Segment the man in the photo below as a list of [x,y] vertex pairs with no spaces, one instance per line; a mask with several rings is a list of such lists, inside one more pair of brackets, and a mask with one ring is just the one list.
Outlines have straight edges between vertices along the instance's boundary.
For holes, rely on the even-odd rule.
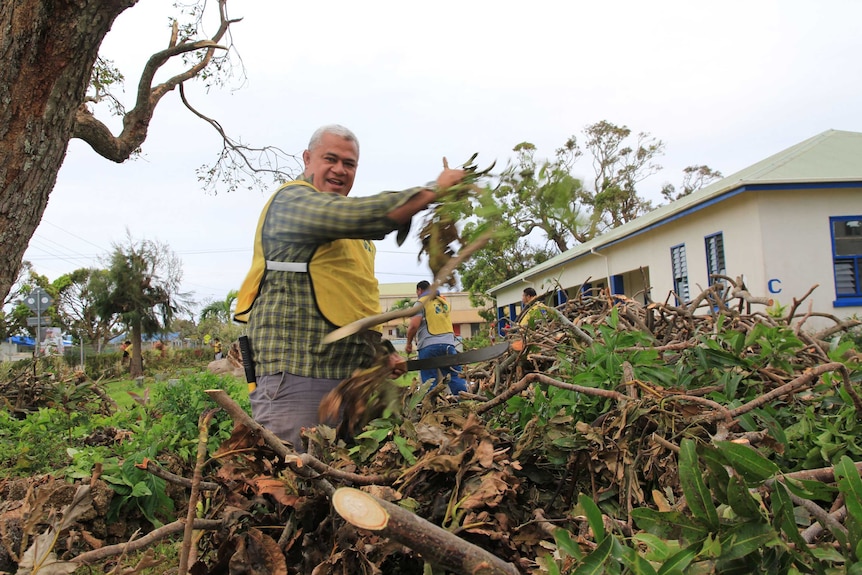
[[536,290],[531,287],[526,287],[522,293],[522,309],[518,317],[517,322],[519,326],[524,327],[528,326],[531,322],[542,319],[547,320],[551,319],[549,308],[538,299]]
[[219,338],[217,336],[213,341],[213,346],[212,344],[214,355],[214,360],[218,360],[222,359],[223,355],[222,350],[222,345]]
[[[413,342],[416,338],[419,359],[456,354],[454,330],[450,317],[450,306],[444,297],[438,292],[425,300],[423,305],[421,298],[428,296],[429,282],[422,280],[416,286],[417,297],[421,299],[414,305],[423,307],[421,311],[412,317],[408,327],[405,350],[409,355],[413,350]],[[467,389],[466,381],[461,377],[461,366],[452,366],[436,369],[420,370],[420,377],[423,384],[433,379],[432,390],[444,377],[449,376],[449,388],[456,396]]]
[[[253,265],[239,292],[235,320],[248,323],[248,335],[257,383],[250,395],[253,418],[302,452],[300,429],[318,424],[318,407],[322,398],[356,369],[369,367],[384,353],[379,330],[360,333],[325,346],[321,341],[329,331],[380,311],[378,286],[374,274],[375,247],[370,240],[381,239],[397,229],[399,244],[406,238],[412,216],[436,199],[437,190],[422,186],[399,192],[385,192],[369,197],[349,198],[359,162],[359,145],[355,135],[342,125],[323,126],[314,133],[303,155],[304,173],[297,181],[289,182],[276,191],[263,209],[255,235]],[[436,179],[436,188],[443,190],[456,184],[465,176],[462,170],[445,169]],[[392,366],[399,357],[393,353]]]

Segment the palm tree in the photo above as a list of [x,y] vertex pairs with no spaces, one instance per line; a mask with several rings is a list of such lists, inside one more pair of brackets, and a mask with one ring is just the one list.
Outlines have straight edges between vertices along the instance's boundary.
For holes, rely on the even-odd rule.
[[216,301],[212,302],[203,308],[200,313],[200,321],[202,322],[211,318],[223,323],[229,323],[231,320],[231,315],[233,310],[233,306],[237,298],[238,294],[238,290],[230,290],[223,301]]

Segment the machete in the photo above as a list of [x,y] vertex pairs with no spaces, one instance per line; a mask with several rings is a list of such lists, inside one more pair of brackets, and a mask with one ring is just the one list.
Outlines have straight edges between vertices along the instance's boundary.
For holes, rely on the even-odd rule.
[[407,360],[396,366],[407,371],[413,371],[425,369],[433,369],[458,365],[474,363],[485,361],[498,357],[507,351],[509,347],[509,342],[504,342],[487,347],[460,353],[423,359]]

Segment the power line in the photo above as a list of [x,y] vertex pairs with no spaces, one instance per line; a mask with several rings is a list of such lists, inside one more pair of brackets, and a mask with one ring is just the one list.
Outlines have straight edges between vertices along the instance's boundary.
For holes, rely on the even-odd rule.
[[[36,237],[35,234],[27,248],[31,252],[27,255],[27,259],[32,261],[43,260],[59,260],[74,265],[81,265],[81,261],[91,262],[97,256],[83,254],[71,250],[55,241],[44,237]],[[47,255],[40,255],[41,252]],[[35,254],[32,250],[36,250]]]
[[103,251],[107,251],[103,247],[96,244],[69,231],[51,222],[46,220],[41,220],[44,222],[71,236],[76,238],[97,248]]

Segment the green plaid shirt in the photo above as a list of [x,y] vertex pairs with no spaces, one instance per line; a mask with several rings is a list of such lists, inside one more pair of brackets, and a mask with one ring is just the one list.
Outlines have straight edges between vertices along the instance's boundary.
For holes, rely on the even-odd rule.
[[[321,345],[322,338],[337,327],[322,317],[315,302],[309,274],[268,270],[248,318],[248,332],[257,376],[286,372],[301,376],[325,379],[343,379],[350,376],[355,368],[371,366],[375,351],[365,334],[357,334],[328,345]],[[383,192],[374,196],[353,198],[316,190],[302,185],[288,185],[278,191],[270,204],[262,230],[262,246],[266,259],[284,262],[308,262],[318,246],[337,239],[381,239],[398,228],[400,236],[409,230],[410,223],[400,226],[385,215],[422,190],[418,188],[397,192]],[[379,293],[373,293],[375,300],[379,298]]]

